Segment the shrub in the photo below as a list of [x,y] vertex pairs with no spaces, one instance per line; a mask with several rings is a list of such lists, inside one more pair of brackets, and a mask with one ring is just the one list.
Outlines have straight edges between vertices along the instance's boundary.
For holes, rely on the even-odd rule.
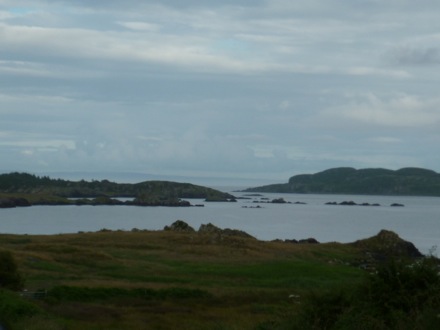
[[18,290],[23,288],[23,281],[22,276],[18,273],[17,265],[12,255],[9,251],[0,251],[0,288],[4,288],[14,290]]
[[367,282],[360,288],[358,296],[362,308],[368,308],[372,314],[384,321],[388,327],[395,328],[402,324],[407,326],[413,322],[420,322],[427,310],[432,308],[436,309],[440,307],[440,281],[438,264],[438,260],[433,257],[428,257],[413,263],[392,261],[378,269],[377,274],[371,276]]
[[3,325],[7,325],[12,322],[25,318],[31,317],[41,312],[40,308],[28,301],[24,300],[15,293],[5,291],[0,289],[0,323],[3,323]]
[[309,295],[290,328],[295,329],[400,329],[435,329],[440,328],[440,318],[438,312],[440,305],[440,287],[439,264],[438,259],[430,256],[411,263],[399,261],[392,261],[378,268],[377,272],[366,278],[364,282],[357,287],[343,290],[335,290],[324,293]]

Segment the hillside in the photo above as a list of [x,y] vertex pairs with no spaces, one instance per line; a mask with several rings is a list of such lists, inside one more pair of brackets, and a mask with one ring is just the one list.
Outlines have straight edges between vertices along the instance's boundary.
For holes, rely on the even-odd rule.
[[[67,198],[83,198],[75,203],[86,204],[120,204],[115,200],[111,198],[124,197],[134,198],[135,205],[154,205],[187,206],[186,202],[180,205],[180,198],[198,198],[210,201],[230,201],[235,200],[232,195],[210,188],[191,184],[165,181],[147,181],[134,184],[117,183],[106,180],[96,181],[71,181],[46,177],[40,177],[25,173],[11,173],[0,175],[0,198],[4,206],[9,202],[25,204],[24,199],[33,205],[38,204],[67,204],[72,203]],[[87,198],[94,198],[92,201]]]
[[[196,231],[183,221],[177,221],[161,231],[108,231],[55,235],[0,235],[0,328],[19,329],[200,329],[322,329],[331,327],[310,327],[306,322],[295,328],[291,322],[299,320],[303,312],[311,316],[307,299],[317,292],[339,292],[342,286],[352,294],[359,285],[365,286],[371,270],[378,269],[386,257],[423,262],[410,243],[402,240],[396,234],[383,231],[374,237],[351,244],[330,243],[316,244],[302,244],[278,241],[268,242],[258,240],[238,230],[218,228],[211,224],[203,225]],[[422,299],[416,312],[424,312],[422,320],[438,319],[438,295],[437,277],[425,280],[419,277],[397,279],[400,286],[405,280],[420,298],[425,291],[432,300]],[[359,317],[354,324],[360,324],[366,320],[380,322],[386,318],[362,303],[363,313],[354,313]],[[397,294],[406,302],[407,295],[396,289],[393,282],[388,286],[379,288],[392,303]],[[331,316],[356,306],[361,299],[371,295],[361,295],[332,311]],[[415,318],[398,306],[392,305],[391,312],[405,322]],[[330,314],[320,312],[328,305],[330,309],[341,301],[324,300],[317,311],[320,318]],[[389,287],[394,290],[390,293],[385,290]],[[17,292],[20,287],[27,289]]]
[[416,168],[403,168],[395,171],[387,169],[357,169],[346,167],[329,169],[315,174],[303,174],[294,176],[289,179],[287,183],[269,185],[246,189],[247,192],[301,193],[344,194],[394,195],[423,196],[440,196],[440,174],[428,169]]

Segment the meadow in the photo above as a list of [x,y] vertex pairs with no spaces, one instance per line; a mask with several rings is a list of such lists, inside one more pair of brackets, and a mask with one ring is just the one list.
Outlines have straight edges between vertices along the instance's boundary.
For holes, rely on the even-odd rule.
[[[351,245],[335,243],[317,244],[296,244],[279,241],[268,242],[240,236],[211,233],[163,231],[112,231],[104,229],[98,232],[88,232],[43,236],[19,235],[0,235],[0,250],[13,256],[26,291],[0,290],[0,323],[8,329],[243,329],[295,329],[295,321],[315,323],[317,329],[323,328],[317,320],[304,320],[304,311],[309,308],[307,315],[313,315],[310,308],[325,315],[327,307],[348,306],[345,293],[354,291],[371,276],[371,271],[361,268],[365,256],[361,250]],[[328,297],[332,299],[328,305],[324,303]]]
[[250,329],[268,322],[274,322],[294,312],[298,302],[288,296],[300,296],[312,289],[337,286],[358,281],[364,276],[364,271],[345,264],[354,257],[352,250],[341,244],[302,245],[279,242],[265,242],[243,237],[227,237],[165,231],[111,231],[103,230],[99,232],[43,236],[15,235],[0,235],[0,249],[11,252],[25,281],[25,287],[28,292],[47,292],[45,299],[22,298],[17,294],[16,300],[35,307],[16,318],[8,321],[14,328],[39,329],[77,329],[81,327],[89,329],[169,329],[178,327],[182,329]]

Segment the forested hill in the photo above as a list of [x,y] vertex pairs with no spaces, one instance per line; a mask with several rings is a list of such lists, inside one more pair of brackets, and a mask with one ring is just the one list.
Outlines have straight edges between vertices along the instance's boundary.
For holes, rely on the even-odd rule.
[[315,174],[302,174],[291,177],[287,183],[281,184],[275,184],[246,189],[247,192],[301,193],[345,194],[396,195],[423,196],[440,196],[440,174],[428,169],[416,168],[403,168],[395,171],[386,169],[357,169],[346,167],[329,169]]
[[52,179],[46,176],[41,177],[25,173],[16,173],[0,174],[0,193],[27,194],[45,194],[63,197],[97,197],[101,196],[114,197],[128,197],[151,196],[163,198],[203,198],[213,200],[225,200],[234,198],[234,196],[206,187],[185,183],[181,183],[165,181],[148,181],[132,184],[117,183],[106,180],[98,181],[94,180],[90,181],[70,181],[59,179]]

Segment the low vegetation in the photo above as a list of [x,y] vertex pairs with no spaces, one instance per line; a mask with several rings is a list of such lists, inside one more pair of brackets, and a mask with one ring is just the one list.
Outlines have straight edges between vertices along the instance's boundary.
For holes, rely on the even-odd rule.
[[[3,266],[0,270],[0,281],[7,284],[0,289],[0,323],[10,329],[290,329],[342,329],[361,321],[367,329],[374,329],[375,324],[397,328],[413,315],[411,326],[425,325],[436,320],[440,297],[436,258],[416,258],[391,251],[384,251],[379,239],[374,239],[371,249],[381,251],[381,262],[369,260],[368,270],[363,267],[368,240],[357,244],[296,244],[278,241],[270,242],[259,241],[239,231],[220,229],[208,224],[197,231],[186,227],[183,222],[177,222],[163,231],[142,231],[135,229],[129,232],[103,230],[99,232],[42,236],[18,235],[0,235],[0,260]],[[408,312],[412,315],[402,319],[398,318]],[[400,260],[386,267],[390,260]],[[14,276],[6,277],[7,270]]]
[[282,328],[297,329],[373,329],[377,330],[396,329],[438,329],[440,325],[440,282],[438,260],[432,257],[428,257],[416,262],[407,262],[393,260],[380,266],[375,273],[369,276],[360,284],[348,289],[344,288],[313,293],[304,303],[304,307],[291,320],[284,323]]

